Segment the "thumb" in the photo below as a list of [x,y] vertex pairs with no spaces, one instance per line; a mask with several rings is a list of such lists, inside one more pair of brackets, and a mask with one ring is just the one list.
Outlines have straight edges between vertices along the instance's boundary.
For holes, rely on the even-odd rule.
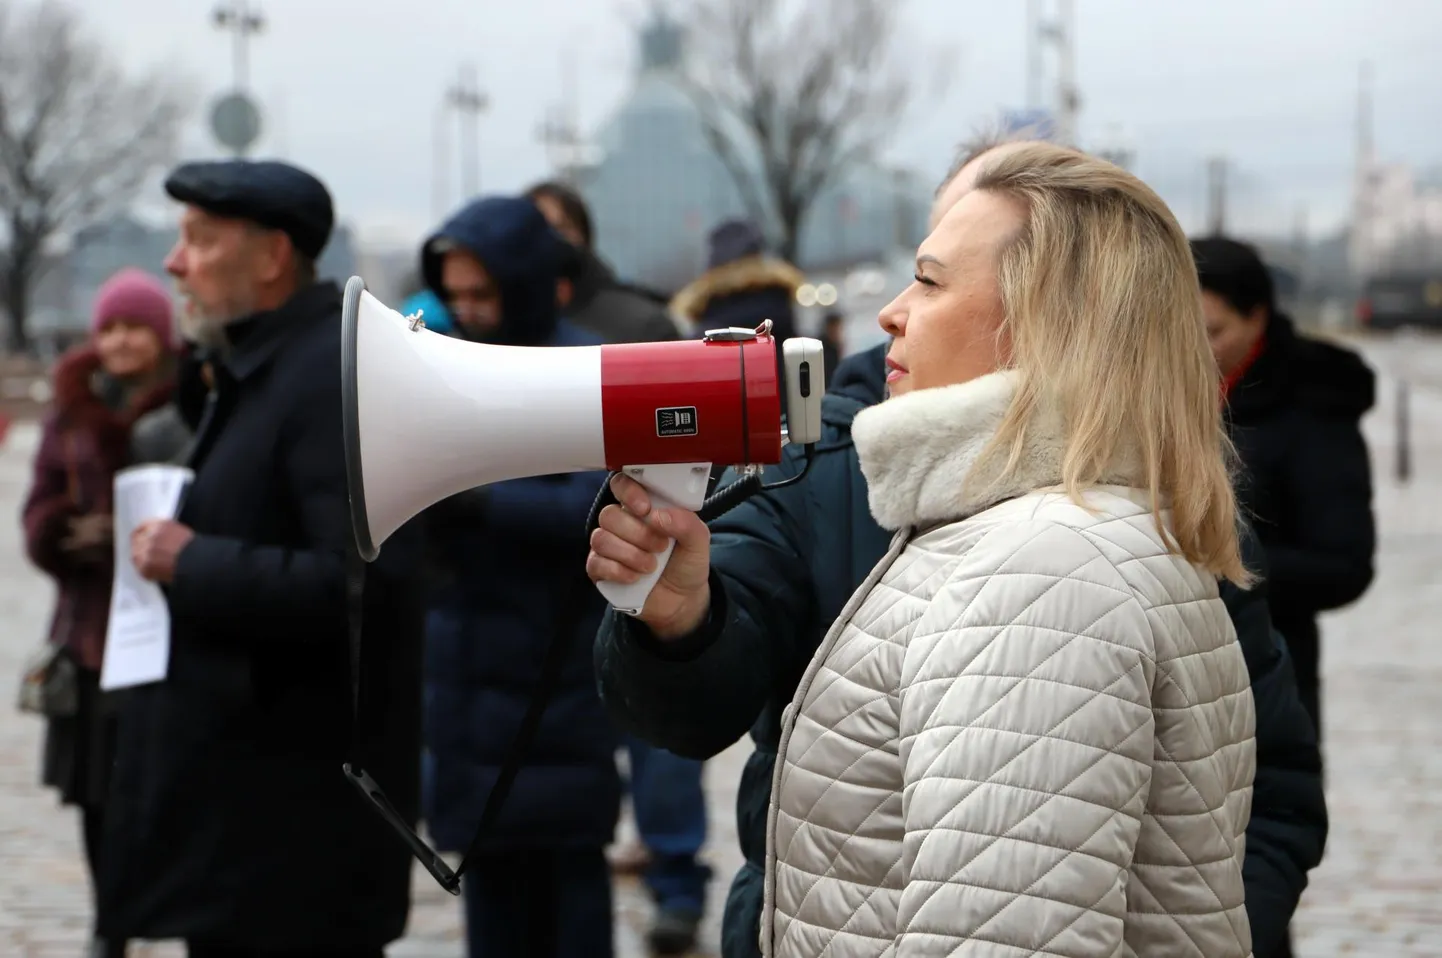
[[678,550],[690,551],[705,550],[709,547],[709,529],[697,513],[682,508],[665,508],[653,513],[656,527],[666,535],[676,540]]

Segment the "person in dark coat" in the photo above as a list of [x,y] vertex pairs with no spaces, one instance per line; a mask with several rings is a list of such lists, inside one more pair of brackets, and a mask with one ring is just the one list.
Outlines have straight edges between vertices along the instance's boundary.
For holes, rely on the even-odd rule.
[[[693,948],[704,909],[711,870],[699,857],[707,837],[707,815],[703,782],[703,763],[676,755],[630,735],[624,742],[628,759],[629,790],[639,842],[615,850],[610,863],[617,873],[640,873],[657,908],[647,937],[652,950],[662,955],[681,954]],[[594,252],[591,213],[580,195],[563,184],[547,181],[532,187],[527,194],[568,244],[567,269],[563,269],[563,316],[601,336],[607,342],[671,341],[681,338],[663,303],[619,282]]]
[[[189,461],[196,474],[176,519],[143,522],[132,537],[130,555],[139,572],[165,590],[171,618],[169,673],[163,681],[132,689],[123,710],[104,852],[100,929],[113,937],[185,939],[191,957],[282,956],[379,957],[406,927],[412,863],[409,851],[347,779],[344,770],[352,729],[345,558],[352,541],[342,435],[341,292],[333,283],[315,281],[314,265],[334,221],[329,193],[313,175],[282,163],[229,161],[181,165],[166,179],[167,194],[184,205],[178,241],[166,262],[211,353],[208,400]],[[418,816],[422,605],[419,543],[414,525],[392,535],[364,581],[364,702],[369,717],[359,730],[365,764],[403,818]]]
[[[500,816],[463,879],[469,954],[474,957],[498,955],[603,958],[613,953],[610,876],[604,854],[618,818],[620,787],[614,756],[618,741],[600,703],[587,648],[598,625],[605,601],[581,572],[586,520],[605,476],[597,471],[499,481],[443,500],[426,513],[435,560],[446,574],[430,605],[427,630],[425,735],[430,765],[424,818],[439,850],[465,852],[537,684],[547,646],[569,621],[573,651]],[[528,347],[599,345],[598,339],[557,318],[555,296],[563,242],[529,200],[497,197],[479,200],[461,209],[424,245],[422,257],[424,281],[447,303],[459,337],[477,342]],[[522,410],[525,397],[510,397]]]
[[554,181],[545,181],[530,188],[526,194],[568,245],[563,278],[562,316],[576,326],[594,333],[609,343],[654,342],[671,341],[680,338],[680,331],[670,317],[664,304],[637,288],[621,282],[595,251],[591,215],[582,197],[568,186]]
[[834,371],[838,368],[842,357],[846,353],[844,327],[845,315],[838,310],[827,311],[823,317],[819,336],[823,347],[823,367],[826,383],[830,383],[834,375]]
[[1277,308],[1271,274],[1252,247],[1224,237],[1193,240],[1212,348],[1223,373],[1229,428],[1246,473],[1238,484],[1238,496],[1269,558],[1272,617],[1288,643],[1296,668],[1300,695],[1322,736],[1320,645],[1316,616],[1358,600],[1372,581],[1376,536],[1372,506],[1370,461],[1359,422],[1375,402],[1375,376],[1357,352],[1299,334],[1290,318]]
[[[113,480],[119,470],[138,461],[134,453],[136,423],[169,404],[175,387],[170,294],[158,280],[141,271],[125,269],[113,276],[98,290],[92,313],[90,340],[64,353],[52,373],[54,403],[42,426],[41,440],[22,514],[27,556],[57,583],[57,599],[48,637],[77,668],[76,713],[48,718],[41,780],[58,791],[62,803],[80,808],[84,849],[93,883],[98,884],[107,793],[115,752],[117,696],[99,690],[99,679],[106,642],[113,575]],[[124,958],[124,940],[97,940],[91,950],[95,958]]]
[[[1254,524],[1269,564],[1272,617],[1292,654],[1301,698],[1321,739],[1323,731],[1320,634],[1315,620],[1319,613],[1342,607],[1358,599],[1372,582],[1376,536],[1371,503],[1370,460],[1359,422],[1375,401],[1375,375],[1355,351],[1298,334],[1291,318],[1277,309],[1273,275],[1251,246],[1223,236],[1192,241],[1213,351],[1222,372],[1229,430],[1245,471],[1238,484],[1238,502]],[[1277,958],[1291,957],[1290,941],[1285,943]]]
[[[804,669],[842,608],[890,545],[890,537],[873,519],[850,430],[855,414],[885,398],[885,343],[843,360],[823,401],[823,432],[806,478],[792,485],[756,495],[710,524],[708,573],[686,568],[689,548],[704,571],[707,533],[693,526],[679,543],[652,600],[666,587],[665,576],[695,574],[704,593],[702,620],[653,625],[609,610],[597,637],[594,655],[602,696],[611,715],[624,729],[681,754],[707,759],[728,747],[749,728],[756,747],[743,773],[737,801],[738,835],[746,862],[733,882],[723,923],[722,954],[728,958],[758,956],[768,813],[782,711],[790,704]],[[1220,588],[1248,663],[1256,711],[1257,771],[1243,868],[1255,956],[1271,958],[1284,943],[1286,926],[1326,842],[1327,817],[1316,738],[1297,694],[1285,644],[1271,625],[1264,584],[1245,592],[1224,582]],[[806,453],[788,446],[781,465],[764,470],[767,483],[798,474]],[[1265,559],[1249,529],[1242,539],[1248,568],[1265,575]],[[593,551],[587,566],[593,578],[617,571]],[[645,511],[632,488],[617,480],[632,511]],[[957,200],[942,184],[940,207]],[[605,547],[604,530],[593,537],[593,547]],[[989,151],[979,147],[972,161]]]

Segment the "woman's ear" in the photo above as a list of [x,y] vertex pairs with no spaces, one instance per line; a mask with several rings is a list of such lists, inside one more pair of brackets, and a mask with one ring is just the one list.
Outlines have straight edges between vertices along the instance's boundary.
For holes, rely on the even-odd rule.
[[562,309],[566,308],[572,300],[574,293],[572,281],[566,278],[562,278],[557,280],[556,291],[557,306]]

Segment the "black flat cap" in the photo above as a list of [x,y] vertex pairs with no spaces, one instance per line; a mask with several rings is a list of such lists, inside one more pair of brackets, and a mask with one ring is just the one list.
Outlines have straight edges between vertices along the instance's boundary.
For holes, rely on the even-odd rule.
[[164,185],[167,194],[177,201],[192,205],[220,217],[245,220],[286,233],[299,253],[313,260],[317,259],[329,240],[334,221],[332,199],[325,185],[310,173],[280,161],[237,160],[194,162],[181,165],[168,176]]

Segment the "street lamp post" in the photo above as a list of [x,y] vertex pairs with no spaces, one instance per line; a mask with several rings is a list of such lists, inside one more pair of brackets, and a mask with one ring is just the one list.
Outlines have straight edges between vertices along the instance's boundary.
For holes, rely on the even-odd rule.
[[467,65],[462,71],[457,83],[447,90],[446,102],[460,114],[461,136],[462,188],[467,199],[472,198],[479,192],[479,116],[489,107],[489,98],[480,90],[473,66]]
[[265,21],[260,12],[245,0],[231,0],[213,10],[212,21],[218,29],[233,32],[233,90],[216,103],[211,118],[212,130],[219,142],[233,151],[242,158],[260,135],[259,109],[247,92],[249,63],[248,56],[250,38],[264,29]]
[[245,92],[248,82],[248,45],[252,35],[262,32],[265,26],[265,21],[259,10],[251,7],[247,0],[231,0],[230,4],[217,7],[213,13],[213,22],[219,29],[233,31],[233,73],[234,87],[237,92]]

